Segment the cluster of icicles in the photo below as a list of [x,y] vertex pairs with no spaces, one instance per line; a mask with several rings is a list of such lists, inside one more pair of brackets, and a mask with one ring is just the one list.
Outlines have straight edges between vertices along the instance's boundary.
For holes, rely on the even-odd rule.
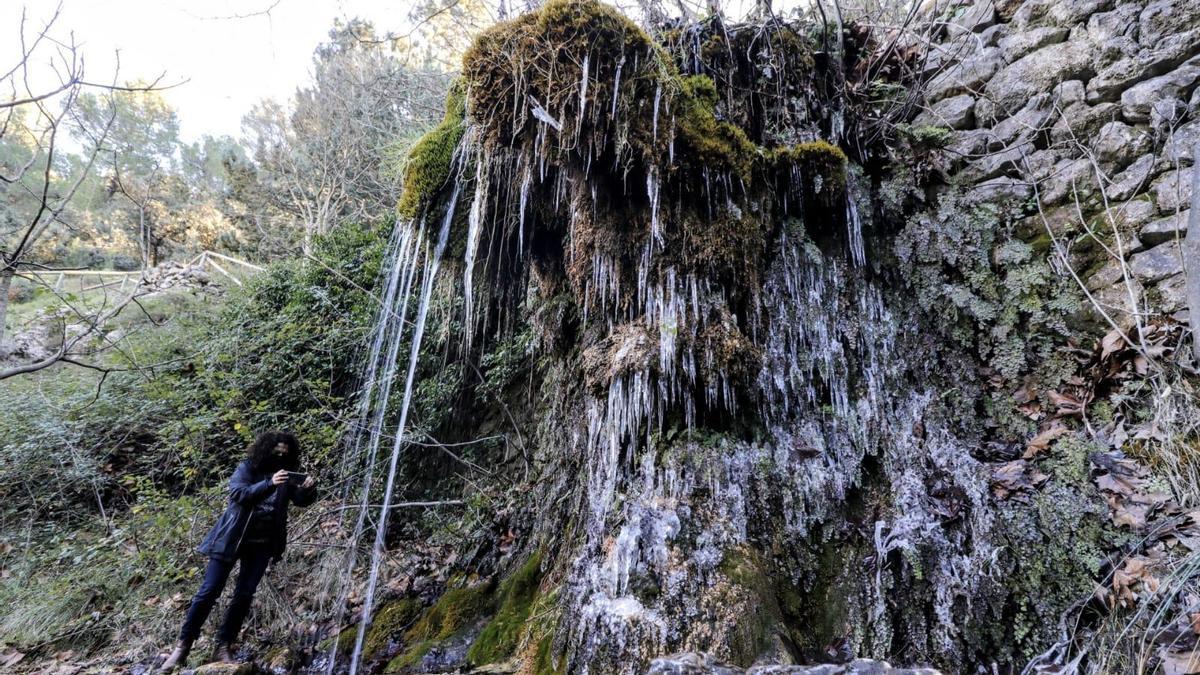
[[[671,411],[682,411],[687,428],[696,424],[697,407],[735,412],[731,380],[721,374],[702,382],[697,371],[708,355],[696,353],[682,335],[699,335],[712,308],[726,305],[725,289],[697,275],[659,266],[658,173],[651,169],[646,187],[654,232],[639,255],[634,302],[619,303],[621,276],[618,262],[598,253],[592,261],[582,308],[586,321],[603,321],[608,331],[635,324],[657,339],[654,374],[640,369],[614,377],[602,394],[588,396],[575,450],[587,458],[586,544],[577,556],[562,608],[572,666],[582,673],[602,654],[620,654],[630,668],[686,631],[686,612],[667,611],[720,563],[724,549],[746,543],[750,517],[744,498],[756,473],[748,468],[768,459],[777,472],[769,478],[784,492],[785,522],[798,536],[835,511],[857,481],[864,456],[883,452],[901,517],[875,525],[880,559],[892,550],[931,543],[947,553],[930,576],[942,577],[940,611],[951,632],[953,599],[969,593],[993,554],[984,535],[948,540],[924,498],[924,477],[934,469],[950,476],[978,504],[985,499],[969,459],[952,438],[933,429],[922,443],[911,433],[932,399],[928,393],[897,385],[905,364],[896,352],[898,329],[878,290],[862,273],[867,260],[853,185],[847,203],[846,255],[827,255],[802,236],[781,235],[757,310],[766,315],[767,334],[750,336],[765,354],[756,387],[769,440],[756,444],[742,443],[723,458],[724,477],[710,487],[704,546],[694,551],[684,578],[653,607],[645,607],[630,590],[630,578],[649,571],[668,574],[666,548],[680,530],[680,513],[665,505],[686,503],[700,478],[671,466],[656,466],[654,440]],[[389,244],[382,303],[364,371],[359,431],[345,460],[345,475],[362,472],[358,494],[347,494],[347,512],[356,514],[342,571],[335,614],[341,617],[364,566],[366,570],[357,634],[346,664],[340,664],[336,639],[326,662],[327,673],[346,665],[352,675],[363,668],[363,646],[376,603],[384,545],[400,459],[407,446],[410,405],[430,302],[461,195],[471,191],[462,283],[467,340],[479,318],[474,277],[484,230],[495,233],[498,222],[514,223],[518,251],[524,252],[532,236],[525,219],[534,184],[548,181],[555,188],[554,207],[567,216],[569,238],[580,205],[596,198],[588,181],[569,181],[522,154],[511,164],[483,151],[474,126],[468,128],[453,160],[453,180],[444,214],[397,225]],[[975,534],[987,534],[986,509],[976,509]],[[498,190],[494,185],[515,175],[519,190]],[[883,617],[883,580],[876,581],[877,613]],[[613,527],[620,528],[613,546],[605,544]],[[372,504],[382,482],[382,501]],[[399,408],[388,404],[401,395]]]

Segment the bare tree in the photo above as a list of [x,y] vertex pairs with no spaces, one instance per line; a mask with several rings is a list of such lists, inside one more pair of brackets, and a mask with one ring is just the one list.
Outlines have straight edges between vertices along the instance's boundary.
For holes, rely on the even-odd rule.
[[[24,12],[18,30],[19,55],[15,64],[0,76],[0,87],[9,91],[0,103],[0,143],[5,151],[0,158],[0,206],[3,210],[0,222],[0,344],[4,340],[10,293],[14,279],[23,276],[38,284],[39,278],[25,273],[46,268],[35,260],[36,246],[53,225],[71,226],[64,222],[64,212],[86,178],[90,175],[112,126],[113,117],[104,118],[88,130],[91,149],[68,162],[62,147],[63,131],[75,124],[80,98],[90,90],[106,95],[121,91],[147,91],[158,88],[161,77],[151,83],[128,86],[118,83],[119,65],[107,83],[88,80],[84,57],[73,33],[62,35],[53,30],[62,9],[59,5],[40,30],[31,31]],[[96,330],[111,309],[91,314],[69,304],[83,328],[65,339],[50,362],[28,364],[0,371],[0,379],[43,368],[53,362],[73,359],[73,350]]]

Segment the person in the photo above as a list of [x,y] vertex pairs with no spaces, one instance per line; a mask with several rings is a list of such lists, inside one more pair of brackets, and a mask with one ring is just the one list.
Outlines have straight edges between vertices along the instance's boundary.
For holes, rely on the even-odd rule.
[[285,548],[287,536],[287,510],[290,503],[300,507],[308,506],[316,500],[315,478],[310,475],[297,485],[288,472],[296,472],[300,465],[300,447],[292,433],[269,432],[260,435],[249,449],[248,457],[238,465],[229,483],[229,499],[227,508],[204,539],[198,550],[209,558],[202,584],[191,602],[175,648],[161,666],[162,672],[184,666],[202,626],[222,592],[235,563],[241,564],[234,591],[223,621],[218,630],[213,661],[232,662],[232,648],[250,608],[254,593],[270,562],[279,560]]

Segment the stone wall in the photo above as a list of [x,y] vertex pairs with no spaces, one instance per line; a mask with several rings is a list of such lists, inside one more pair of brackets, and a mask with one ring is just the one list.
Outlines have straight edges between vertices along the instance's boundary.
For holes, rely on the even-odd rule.
[[1187,227],[1194,145],[1200,139],[1200,3],[1196,0],[985,0],[953,6],[941,16],[946,22],[943,41],[930,52],[926,106],[912,124],[942,126],[955,130],[941,168],[979,200],[1007,200],[1013,209],[1023,209],[1022,237],[1064,251],[1094,300],[1110,318],[1126,326],[1133,324],[1133,310],[1187,320],[1181,242]]

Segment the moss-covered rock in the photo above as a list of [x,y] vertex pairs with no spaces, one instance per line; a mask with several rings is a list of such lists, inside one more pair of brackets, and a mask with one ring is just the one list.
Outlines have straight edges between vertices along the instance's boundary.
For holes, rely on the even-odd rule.
[[447,96],[445,114],[442,122],[419,139],[413,146],[404,164],[402,193],[397,208],[402,217],[411,219],[417,217],[421,209],[428,206],[450,179],[454,155],[465,130],[465,89],[461,80],[456,80]]
[[458,633],[480,621],[494,606],[495,582],[447,590],[436,602],[421,613],[419,618],[403,633],[405,649],[388,663],[387,672],[402,672],[418,665],[425,656],[436,645],[453,637]]
[[475,665],[482,665],[496,662],[512,656],[516,651],[522,635],[528,628],[527,624],[531,610],[538,596],[541,577],[542,552],[538,551],[501,584],[499,591],[499,607],[496,613],[473,643],[467,655],[469,662]]
[[[405,598],[387,604],[375,613],[369,630],[364,640],[363,657],[369,660],[385,654],[392,642],[403,633],[416,618],[421,610],[421,602],[411,598]],[[341,641],[339,637],[339,649]]]

